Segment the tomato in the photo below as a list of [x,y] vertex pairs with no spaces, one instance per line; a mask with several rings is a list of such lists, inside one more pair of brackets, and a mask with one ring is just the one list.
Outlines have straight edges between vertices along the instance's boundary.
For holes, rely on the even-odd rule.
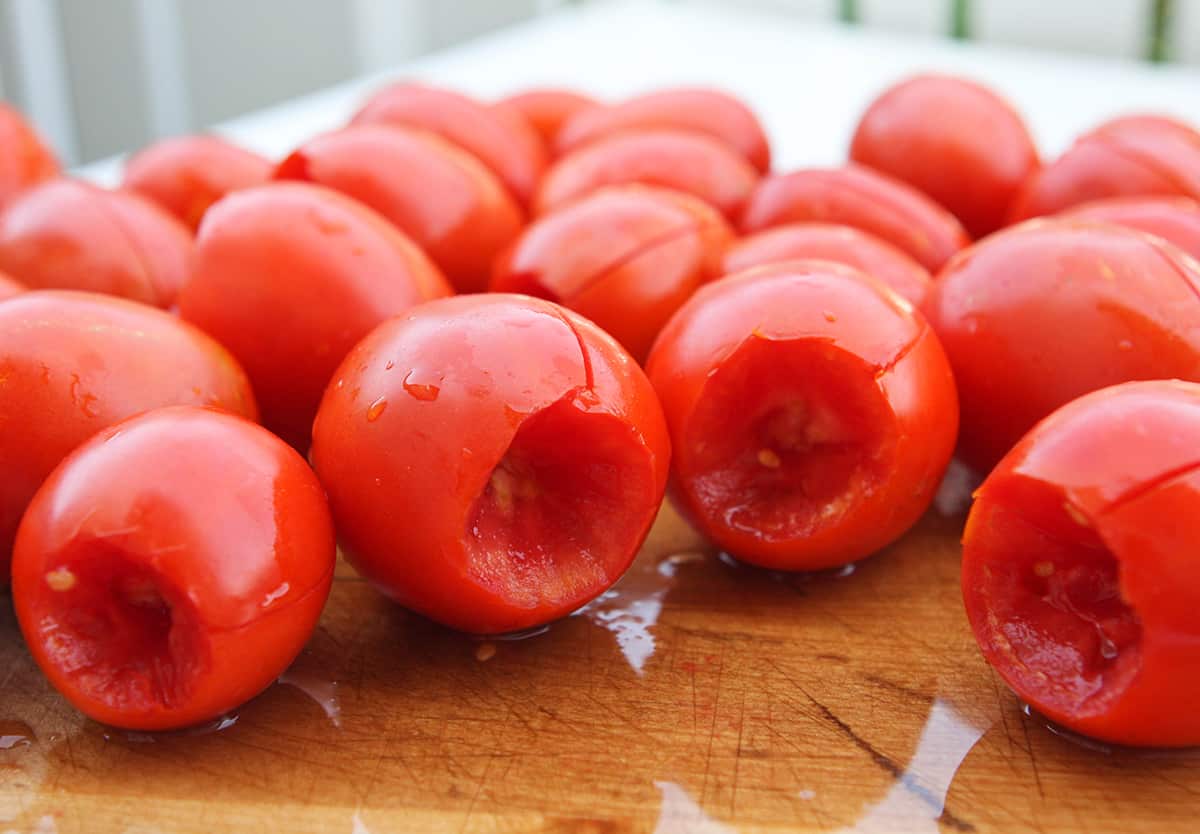
[[750,197],[741,221],[742,232],[750,233],[791,222],[823,222],[853,226],[878,237],[906,252],[928,270],[936,271],[957,251],[970,242],[965,230],[954,216],[922,193],[904,183],[865,167],[851,164],[837,169],[808,169],[768,177],[761,182]]
[[534,214],[542,215],[603,186],[636,183],[672,188],[692,194],[709,203],[732,221],[736,220],[759,177],[752,166],[721,143],[704,135],[673,130],[646,130],[602,138],[561,158],[547,172],[538,190],[534,203]]
[[918,307],[923,303],[931,287],[931,277],[926,269],[903,251],[877,237],[849,226],[817,223],[797,223],[776,227],[744,238],[728,249],[723,262],[722,272],[726,274],[742,271],[751,267],[797,259],[813,259],[833,261],[852,267],[877,279]]
[[1196,581],[1196,556],[1200,540],[1200,386],[1187,382],[1150,381],[1128,383],[1094,392],[1069,403],[1038,424],[998,465],[977,493],[964,536],[962,586],[969,621],[986,659],[1022,699],[1055,721],[1081,733],[1115,743],[1177,747],[1200,744],[1200,651],[1200,586]]
[[401,604],[453,628],[476,633],[497,633],[533,627],[565,615],[608,589],[631,563],[654,519],[664,492],[669,464],[669,445],[660,407],[644,374],[617,343],[588,321],[550,302],[517,295],[487,294],[432,302],[379,326],[350,352],[326,393],[314,427],[312,460],[325,486],[347,557],[376,587]]
[[257,154],[234,145],[216,136],[196,135],[171,138],[157,143],[133,155],[125,165],[123,186],[151,200],[176,217],[194,232],[208,207],[228,193],[264,183],[270,178],[273,167],[270,161]]
[[312,139],[284,160],[275,173],[277,179],[307,180],[331,187],[373,208],[395,224],[425,250],[459,291],[470,292],[485,290],[495,255],[515,238],[522,228],[523,212],[498,179],[474,157],[433,134],[387,125],[362,124]]
[[1079,205],[1068,210],[1060,216],[1077,220],[1112,223],[1159,236],[1196,258],[1200,258],[1200,201],[1179,197],[1124,197],[1099,200]]
[[770,168],[770,149],[764,129],[754,113],[738,99],[722,91],[703,88],[673,88],[650,92],[609,107],[587,110],[573,117],[564,124],[557,138],[556,147],[559,154],[568,153],[600,137],[623,131],[662,128],[684,130],[705,134],[722,142],[752,165],[762,174]]
[[33,657],[57,690],[82,712],[102,723],[137,730],[174,729],[208,721],[237,707],[268,687],[288,666],[311,636],[331,587],[336,552],[331,518],[322,488],[302,457],[265,429],[228,413],[191,406],[155,410],[106,429],[69,455],[36,494],[21,525],[13,558],[13,596],[18,620]]
[[747,270],[702,287],[667,324],[651,352],[646,370],[663,406],[674,447],[672,499],[706,536],[739,559],[773,569],[808,570],[843,564],[869,555],[901,536],[923,513],[934,496],[954,448],[958,416],[953,379],[945,355],[931,329],[904,299],[868,276],[837,264],[821,261],[794,261]]
[[196,329],[157,309],[111,297],[67,291],[32,291],[0,303],[0,473],[0,585],[7,581],[11,547],[19,520],[35,490],[69,452],[98,431],[142,411],[170,404],[217,405],[252,419],[258,415],[246,375],[225,349]]
[[115,295],[163,308],[172,306],[188,273],[193,239],[186,228],[160,208],[136,194],[104,190],[81,181],[58,179],[27,189],[0,212],[0,268],[32,289],[75,289]]
[[938,75],[919,75],[892,86],[870,105],[857,126],[850,149],[850,159],[892,176],[922,191],[954,214],[972,236],[981,237],[1003,227],[1015,193],[1039,165],[1036,147],[1021,117],[1009,103],[984,86],[964,79]]
[[546,164],[546,152],[538,135],[526,121],[500,108],[491,107],[459,93],[415,83],[399,83],[388,87],[376,94],[354,117],[353,123],[389,123],[424,129],[439,135],[474,155],[497,175],[521,204],[528,205]]
[[452,291],[443,276],[416,246],[377,213],[330,189],[304,183],[275,183],[234,193],[212,206],[199,230],[192,276],[180,298],[180,316],[214,336],[242,362],[253,384],[265,425],[301,451],[309,446],[313,419],[326,384],[348,350],[380,322],[428,299],[448,295]]
[[672,314],[700,285],[721,275],[721,255],[732,239],[732,231],[717,211],[691,195],[664,189],[633,185],[604,188],[538,220],[525,231],[512,249],[498,262],[491,286],[492,291],[525,293],[561,303],[594,322],[619,341],[639,362],[644,361],[658,332]]
[[19,192],[42,181],[56,177],[61,169],[53,153],[18,111],[0,101],[0,208],[4,207]]
[[1087,201],[1120,196],[1183,196],[1200,200],[1200,132],[1180,122],[1156,116],[1132,116],[1107,122],[1080,137],[1064,154],[1029,179],[1017,195],[1010,211],[1010,221],[1055,213]]
[[593,98],[572,90],[555,88],[531,89],[505,98],[497,102],[497,107],[515,112],[525,118],[539,135],[548,150],[553,148],[560,130],[565,123],[581,112],[603,106]]
[[1131,380],[1175,377],[1200,380],[1200,268],[1180,250],[1154,237],[1117,226],[1060,220],[1031,222],[992,236],[954,258],[936,281],[924,309],[953,365],[962,407],[961,454],[968,463],[986,472],[1040,419],[1076,397],[1102,387]]
[[24,291],[25,287],[7,275],[0,273],[0,300],[4,300]]

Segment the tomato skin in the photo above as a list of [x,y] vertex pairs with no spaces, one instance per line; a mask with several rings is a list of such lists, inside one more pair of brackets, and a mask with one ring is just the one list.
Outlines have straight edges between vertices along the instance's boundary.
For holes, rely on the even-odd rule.
[[[135,730],[175,729],[207,721],[234,709],[266,688],[288,667],[312,633],[331,586],[335,557],[334,533],[324,493],[312,470],[296,452],[263,428],[231,414],[205,408],[177,407],[152,411],[106,429],[70,454],[37,492],[21,525],[13,558],[13,597],[19,622],[35,660],[53,684],[78,710],[103,723]],[[157,622],[146,609],[161,609]]]
[[167,138],[136,153],[125,164],[123,187],[146,197],[177,218],[194,233],[207,209],[220,198],[231,192],[265,183],[271,176],[273,165],[268,159],[210,134]]
[[517,113],[527,121],[539,135],[548,151],[554,148],[558,135],[564,124],[583,111],[605,106],[592,97],[573,90],[554,88],[540,88],[529,90],[506,97],[496,103],[496,107]]
[[775,227],[741,239],[727,250],[721,272],[728,274],[754,267],[788,260],[807,259],[827,260],[840,263],[863,272],[880,281],[918,307],[924,302],[932,285],[932,279],[928,271],[905,252],[877,237],[850,226],[818,223],[797,223]]
[[314,182],[337,190],[376,210],[422,247],[460,293],[485,290],[495,255],[515,238],[522,228],[522,211],[500,181],[476,158],[434,134],[388,125],[362,124],[309,140],[280,164],[274,178]]
[[182,224],[150,201],[131,193],[101,189],[81,181],[58,179],[30,188],[8,204],[0,215],[0,268],[32,289],[73,289],[116,295],[165,309],[174,304],[182,284],[186,281],[192,248],[191,235]]
[[656,129],[616,135],[597,140],[561,158],[548,170],[539,187],[534,203],[533,214],[543,215],[603,186],[638,183],[676,189],[698,197],[716,208],[732,222],[736,221],[758,180],[758,174],[752,166],[718,141],[703,135],[675,130]]
[[953,254],[970,242],[965,230],[952,214],[912,187],[863,166],[851,164],[836,169],[806,169],[765,178],[749,198],[740,225],[741,231],[746,234],[792,222],[819,222],[849,225],[874,235],[906,252],[931,272],[938,270]]
[[967,463],[986,472],[1040,419],[1067,402],[1090,391],[1130,380],[1164,378],[1200,379],[1200,270],[1180,250],[1158,239],[1123,227],[1063,220],[1036,220],[994,235],[957,256],[938,277],[924,311],[942,341],[955,372],[962,409],[960,452]]
[[673,443],[672,499],[708,538],[740,559],[773,569],[808,570],[843,564],[869,555],[902,535],[928,507],[953,451],[958,417],[954,385],[947,360],[930,328],[905,300],[869,276],[826,261],[793,261],[746,270],[703,287],[671,318],[651,353],[646,369],[663,406]]
[[977,492],[964,537],[962,588],[969,620],[985,658],[1021,698],[1053,720],[1086,735],[1121,744],[1177,747],[1200,744],[1200,720],[1193,706],[1200,695],[1200,595],[1195,580],[1200,494],[1200,385],[1176,381],[1130,382],[1093,392],[1067,404],[1040,422],[1000,463]]
[[666,484],[670,451],[661,410],[645,375],[615,341],[586,320],[550,302],[517,295],[489,294],[434,301],[379,326],[347,356],[326,394],[315,424],[312,460],[326,488],[345,551],[352,564],[390,598],[450,627],[476,633],[498,633],[536,626],[569,613],[610,587],[631,563],[656,515]]
[[938,75],[919,75],[891,86],[869,106],[859,123],[851,143],[850,159],[912,185],[954,213],[972,237],[982,237],[1005,225],[1008,210],[1019,187],[1039,166],[1037,150],[1025,124],[1010,104],[991,90],[967,79]]
[[14,279],[0,272],[0,301],[7,299],[25,291],[25,287]]
[[546,165],[546,152],[536,132],[524,119],[452,91],[414,83],[398,83],[381,90],[355,115],[351,124],[374,123],[398,124],[436,133],[474,155],[498,176],[522,205],[528,205]]
[[657,334],[671,315],[700,285],[721,276],[721,255],[734,237],[731,229],[716,210],[686,193],[633,185],[604,188],[549,214],[532,224],[497,264],[491,285],[492,291],[525,293],[561,303],[596,323],[621,343],[639,363],[644,361]]
[[770,148],[764,129],[756,116],[745,104],[729,94],[716,89],[683,87],[660,90],[634,97],[610,107],[588,110],[572,118],[562,126],[556,142],[557,154],[563,155],[599,138],[619,132],[657,128],[683,130],[704,134],[721,141],[751,164],[761,174],[770,169]]
[[67,291],[29,291],[0,303],[0,470],[5,474],[0,480],[0,584],[7,582],[12,544],[22,513],[37,488],[70,451],[100,430],[140,412],[169,405],[215,405],[254,420],[258,414],[247,376],[226,350],[204,334],[164,312],[114,297]]
[[60,166],[54,154],[31,126],[18,111],[0,101],[0,210],[20,192],[38,183],[59,176]]
[[1200,201],[1179,197],[1124,197],[1098,200],[1076,206],[1057,216],[1082,221],[1111,223],[1155,235],[1178,247],[1193,257],[1200,259]]

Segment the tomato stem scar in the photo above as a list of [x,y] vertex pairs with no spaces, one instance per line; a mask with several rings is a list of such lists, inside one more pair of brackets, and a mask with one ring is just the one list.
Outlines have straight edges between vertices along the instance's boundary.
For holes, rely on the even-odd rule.
[[47,585],[53,590],[57,592],[65,592],[74,588],[77,582],[77,577],[68,567],[60,567],[46,573],[44,577]]

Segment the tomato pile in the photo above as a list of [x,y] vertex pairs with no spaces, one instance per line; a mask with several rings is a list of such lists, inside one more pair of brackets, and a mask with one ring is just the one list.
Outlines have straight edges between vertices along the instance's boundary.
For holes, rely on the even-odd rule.
[[1020,697],[1060,724],[1117,743],[1175,746],[1200,743],[1200,586],[1195,582],[1200,519],[1200,131],[1167,117],[1134,114],[1092,128],[1056,159],[1043,162],[1019,114],[998,94],[967,80],[926,74],[886,89],[861,116],[844,166],[773,172],[767,133],[746,104],[718,90],[678,87],[607,104],[573,90],[533,89],[493,103],[415,82],[377,92],[344,128],[313,137],[276,162],[207,135],[169,139],[130,157],[121,187],[110,191],[62,175],[54,155],[16,111],[0,106],[0,566],[30,651],[53,685],[86,715],[121,728],[162,729],[195,725],[238,707],[281,675],[311,635],[331,587],[337,550],[384,595],[448,627],[483,635],[533,628],[577,610],[610,588],[635,559],[665,496],[718,548],[747,563],[789,572],[831,568],[868,557],[903,536],[929,508],[953,455],[985,477],[965,523],[961,585],[968,619],[986,659]]

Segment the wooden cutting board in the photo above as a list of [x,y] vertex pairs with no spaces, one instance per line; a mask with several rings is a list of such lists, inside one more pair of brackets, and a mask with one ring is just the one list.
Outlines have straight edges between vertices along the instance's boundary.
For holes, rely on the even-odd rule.
[[961,515],[929,514],[903,541],[848,571],[788,576],[751,569],[718,557],[668,508],[636,564],[615,590],[583,612],[523,640],[481,641],[445,630],[387,603],[349,569],[341,569],[319,630],[283,682],[207,731],[154,736],[113,731],[79,716],[47,686],[22,647],[8,599],[0,599],[0,832],[343,832],[753,832],[758,831],[933,832],[1196,832],[1200,823],[1200,753],[1115,750],[1073,739],[1028,713],[983,662],[968,631],[957,585]]

